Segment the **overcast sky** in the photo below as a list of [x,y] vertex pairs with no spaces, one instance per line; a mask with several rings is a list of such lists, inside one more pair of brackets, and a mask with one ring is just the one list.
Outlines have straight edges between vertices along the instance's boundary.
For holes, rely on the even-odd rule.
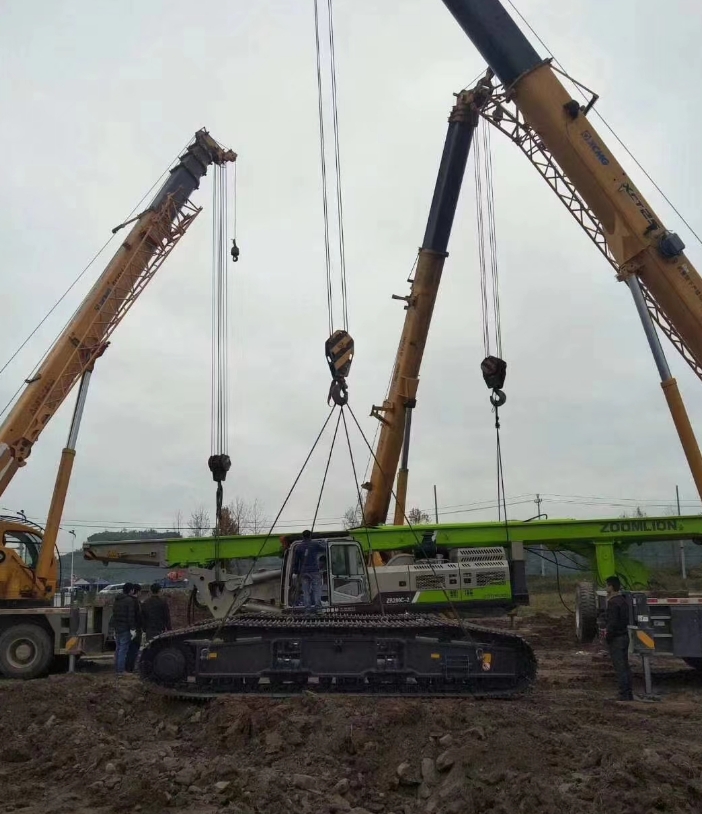
[[[0,30],[3,180],[0,186],[3,304],[0,332],[0,364],[8,358],[192,136],[202,126],[238,153],[238,235],[242,260],[230,267],[232,299],[230,453],[233,463],[224,494],[262,502],[269,517],[275,515],[327,413],[328,376],[323,349],[327,333],[312,0],[108,2],[104,0],[3,0]],[[629,293],[518,149],[496,133],[492,135],[507,401],[502,413],[505,477],[512,518],[533,516],[535,492],[546,496],[543,508],[551,517],[618,515],[631,498],[662,514],[679,484],[688,511],[696,496]],[[357,353],[349,381],[352,405],[370,438],[375,430],[369,407],[383,398],[405,312],[391,294],[407,294],[406,278],[422,236],[453,95],[483,71],[483,61],[439,0],[336,0],[337,70],[350,318]],[[175,513],[215,504],[209,470],[211,178],[193,196],[204,211],[118,330],[108,351],[95,368],[63,524],[84,536],[105,527],[170,527]],[[581,4],[520,0],[516,4],[571,74],[601,95],[597,107],[697,230],[702,230],[702,163],[698,149],[701,5],[690,0],[625,0]],[[423,367],[413,427],[409,503],[430,509],[436,483],[443,520],[495,519],[494,507],[460,514],[460,508],[496,503],[494,423],[479,366],[483,356],[472,169],[466,178]],[[43,521],[72,410],[72,395],[48,427],[0,503]],[[103,256],[0,379],[3,405],[62,326],[110,257]],[[319,516],[332,526],[354,499],[355,485],[341,444]],[[300,528],[313,514],[328,446],[325,441],[283,517]],[[673,350],[665,346],[695,426],[702,433],[700,383]],[[694,263],[702,263],[701,247],[634,168],[631,173],[669,227],[681,233]],[[353,439],[361,475],[369,458],[359,438]]]

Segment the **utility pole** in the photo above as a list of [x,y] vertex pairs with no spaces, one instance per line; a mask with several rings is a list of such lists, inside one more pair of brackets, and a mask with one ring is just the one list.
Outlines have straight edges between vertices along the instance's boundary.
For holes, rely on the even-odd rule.
[[435,521],[438,526],[439,520],[438,507],[437,492],[437,488],[435,484],[433,487],[434,497],[435,517]]
[[[76,610],[74,603],[73,589],[74,585],[74,551],[76,535],[75,530],[69,530],[69,534],[71,535],[71,569],[69,593],[69,603],[71,607],[71,614],[75,614]],[[71,653],[69,656],[69,673],[75,673],[76,658],[75,654]],[[61,600],[63,605],[64,595],[65,594],[61,593]]]
[[[681,574],[683,580],[687,580],[686,565],[685,542],[686,541],[682,540],[679,543],[680,554]],[[676,487],[676,499],[678,516],[680,516],[681,512],[679,490],[678,484]]]
[[75,530],[69,530],[69,534],[70,534],[72,538],[71,543],[71,563],[70,588],[72,588],[74,584],[74,551],[76,536]]
[[[546,575],[545,568],[545,548],[542,543],[541,547],[541,554],[540,563],[541,575],[542,579]],[[534,501],[537,507],[537,520],[541,514],[541,508],[542,500],[538,492]]]

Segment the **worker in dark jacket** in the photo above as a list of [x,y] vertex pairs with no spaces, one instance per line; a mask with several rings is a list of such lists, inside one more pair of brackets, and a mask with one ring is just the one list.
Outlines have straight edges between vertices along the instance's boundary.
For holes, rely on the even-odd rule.
[[134,602],[132,595],[132,583],[125,583],[121,594],[116,597],[113,605],[112,620],[116,646],[115,655],[115,668],[118,675],[124,674],[126,667],[129,647],[136,633],[137,620]]
[[138,597],[142,586],[138,583],[132,583],[129,597],[133,603],[135,622],[135,626],[132,632],[132,637],[128,647],[126,662],[125,667],[126,672],[131,673],[135,672],[136,663],[140,648],[143,634],[143,626],[141,616],[141,605]]
[[161,589],[160,583],[153,583],[150,588],[151,595],[141,604],[141,614],[142,624],[147,642],[163,632],[171,629],[171,622],[168,602],[163,597],[159,596]]
[[304,530],[302,536],[302,540],[296,547],[293,565],[293,571],[301,582],[305,611],[316,611],[321,609],[322,583],[322,575],[320,567],[320,557],[326,554],[326,541],[313,540],[310,530]]
[[621,593],[621,584],[619,578],[614,575],[606,579],[606,587],[608,597],[606,615],[606,640],[617,679],[619,692],[618,701],[630,701],[634,700],[632,689],[632,679],[628,656],[629,642],[628,626],[629,622],[629,607],[626,599]]

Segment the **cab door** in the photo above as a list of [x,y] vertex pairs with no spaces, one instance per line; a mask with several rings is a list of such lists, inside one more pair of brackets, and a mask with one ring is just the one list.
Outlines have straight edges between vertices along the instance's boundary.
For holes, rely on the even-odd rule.
[[352,540],[342,540],[340,541],[329,541],[328,565],[329,579],[329,602],[331,606],[363,604],[370,602],[370,592],[367,572],[361,548],[357,542]]

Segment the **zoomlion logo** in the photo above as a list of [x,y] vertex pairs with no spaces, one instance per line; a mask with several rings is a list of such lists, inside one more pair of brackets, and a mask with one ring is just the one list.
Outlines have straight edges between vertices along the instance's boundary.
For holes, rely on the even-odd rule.
[[652,531],[684,531],[684,527],[682,522],[677,520],[659,520],[638,519],[634,520],[612,521],[601,524],[600,533],[610,533]]

